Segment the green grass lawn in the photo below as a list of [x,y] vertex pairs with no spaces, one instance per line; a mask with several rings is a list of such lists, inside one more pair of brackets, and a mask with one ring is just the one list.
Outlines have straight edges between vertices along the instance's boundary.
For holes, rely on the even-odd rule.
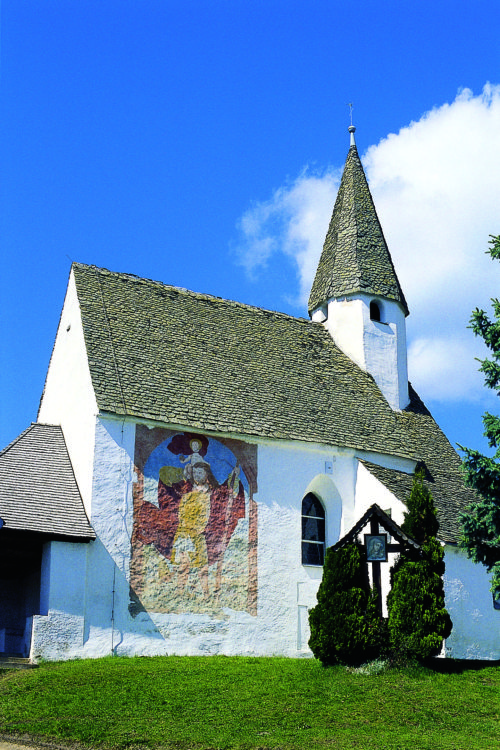
[[372,750],[492,750],[500,747],[500,665],[471,669],[438,660],[440,669],[391,670],[377,675],[360,674],[338,667],[324,669],[317,661],[275,658],[183,657],[143,657],[76,661],[43,665],[33,671],[0,673],[0,735],[28,736],[61,744],[80,743],[87,747],[120,748],[163,748],[170,750],[268,749],[365,748]]

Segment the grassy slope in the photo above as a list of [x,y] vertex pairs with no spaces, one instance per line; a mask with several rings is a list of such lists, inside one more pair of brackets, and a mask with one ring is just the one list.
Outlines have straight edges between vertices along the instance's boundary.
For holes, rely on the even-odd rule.
[[34,671],[0,673],[0,734],[23,734],[66,742],[77,741],[87,745],[123,748],[135,746],[188,750],[235,748],[250,750],[273,748],[339,748],[465,750],[500,748],[500,666],[447,674],[426,670],[394,671],[368,677],[338,668],[325,669],[314,660],[213,657],[209,658],[163,657],[156,658],[119,658],[47,664]]

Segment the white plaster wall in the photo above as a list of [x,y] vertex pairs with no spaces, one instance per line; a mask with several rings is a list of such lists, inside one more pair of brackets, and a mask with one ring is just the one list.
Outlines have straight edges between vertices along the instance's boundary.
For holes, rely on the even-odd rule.
[[46,380],[37,420],[42,423],[61,425],[77,481],[87,513],[90,517],[91,509],[92,477],[95,419],[98,410],[89,372],[79,307],[73,273],[71,274]]
[[[405,315],[399,303],[362,294],[355,297],[329,300],[327,308],[327,318],[323,323],[336,343],[342,351],[364,370],[371,374],[391,407],[398,410],[405,408],[409,404]],[[375,299],[381,310],[381,322],[371,320],[369,305]]]
[[57,611],[74,614],[83,615],[85,604],[85,586],[87,553],[92,543],[73,543],[52,541],[44,549],[44,557],[50,553],[50,558],[47,565],[44,565],[44,575],[50,576],[50,586],[46,603],[48,612]]
[[500,611],[493,608],[492,594],[489,590],[490,583],[488,574],[485,567],[468,559],[464,551],[447,544],[445,548],[445,573],[444,577],[445,593],[445,603],[453,623],[453,630],[446,642],[446,656],[464,659],[487,659],[496,660],[500,659]]
[[[134,618],[129,611],[129,577],[134,439],[135,425],[131,422],[100,418],[95,433],[96,456],[92,521],[99,539],[86,545],[55,542],[45,545],[42,563],[42,614],[33,618],[32,659],[55,659],[104,656],[110,654],[217,654],[310,656],[308,614],[315,603],[323,568],[301,565],[301,502],[308,490],[316,493],[325,506],[327,522],[326,533],[328,547],[344,535],[374,501],[383,509],[392,508],[392,517],[399,525],[403,518],[404,506],[347,451],[334,451],[315,446],[268,443],[258,446],[258,492],[255,497],[258,507],[258,616],[226,609],[223,616],[139,612]],[[488,577],[482,566],[474,566],[461,552],[449,546],[446,551],[446,604],[455,626],[447,645],[447,654],[459,658],[500,658],[500,612],[493,609]],[[389,564],[383,566],[383,586],[387,593]]]
[[[364,341],[366,370],[372,374],[377,384],[392,408],[400,410],[409,404],[405,325],[403,313],[392,303],[394,310],[395,316],[403,319],[396,322],[379,322],[370,320],[369,315],[365,322],[365,330]],[[385,305],[390,305],[386,301]]]
[[[316,594],[322,575],[322,567],[303,566],[301,560],[301,521],[302,499],[309,491],[315,492],[324,505],[326,513],[326,541],[327,547],[336,542],[340,536],[342,507],[341,496],[352,488],[352,459],[321,450],[300,450],[269,445],[259,447],[259,617],[261,621],[261,630],[266,642],[266,654],[283,653],[287,655],[310,654],[307,643],[309,637],[308,610],[316,604]],[[333,474],[325,474],[329,462]]]
[[363,514],[367,511],[369,507],[375,503],[384,511],[391,510],[391,519],[399,526],[403,523],[406,506],[360,462],[357,461],[356,491],[355,498],[355,518],[352,520],[351,527],[356,523]]
[[97,418],[95,433],[95,468],[93,480],[93,493],[91,523],[100,541],[127,580],[129,579],[129,568],[130,550],[133,522],[133,508],[132,485],[136,478],[134,470],[135,430],[135,422],[125,419],[102,417]]
[[418,462],[414,459],[406,458],[401,456],[397,456],[370,451],[357,450],[355,455],[359,458],[385,468],[393,469],[399,471],[412,475]]
[[327,309],[327,317],[323,324],[329,332],[333,339],[340,349],[362,369],[366,371],[366,366],[363,337],[364,321],[364,303],[362,299],[345,298],[340,300],[333,299],[328,302]]
[[[34,653],[37,658],[95,657],[110,654],[201,654],[308,655],[308,611],[316,602],[316,592],[322,576],[322,568],[301,566],[301,506],[304,495],[313,490],[325,505],[327,524],[327,546],[337,541],[341,533],[342,496],[354,505],[354,461],[352,453],[336,454],[319,446],[267,444],[258,446],[258,493],[253,497],[258,505],[258,615],[226,609],[222,618],[207,615],[141,612],[134,617],[129,611],[129,570],[133,507],[132,503],[133,459],[135,425],[130,422],[99,417],[95,437],[95,464],[91,521],[99,539],[88,545],[68,545],[85,550],[86,577],[82,559],[63,585],[66,572],[72,564],[63,551],[51,545],[44,559],[44,583],[46,615],[37,617],[34,626]],[[52,636],[64,645],[56,649],[50,645]],[[77,587],[75,575],[82,575]]]
[[129,420],[100,416],[96,422],[92,512],[91,521],[98,538],[89,553],[86,587],[86,611],[83,654],[87,656],[103,656],[117,653],[130,655],[139,654],[151,655],[169,653],[168,645],[149,615],[145,613],[133,618],[129,613],[129,592],[131,541],[133,522],[132,484],[136,479],[134,468],[135,423]]
[[41,615],[34,615],[30,658],[33,660],[70,658],[81,655],[83,644],[84,618],[86,603],[85,596],[87,565],[87,554],[93,543],[85,544],[58,542],[53,541],[45,545],[43,550],[41,590]]

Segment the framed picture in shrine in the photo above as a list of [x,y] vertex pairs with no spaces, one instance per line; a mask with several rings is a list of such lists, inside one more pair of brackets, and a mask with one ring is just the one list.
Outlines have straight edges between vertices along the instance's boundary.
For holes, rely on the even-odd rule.
[[364,534],[365,541],[365,545],[368,562],[387,562],[387,534]]

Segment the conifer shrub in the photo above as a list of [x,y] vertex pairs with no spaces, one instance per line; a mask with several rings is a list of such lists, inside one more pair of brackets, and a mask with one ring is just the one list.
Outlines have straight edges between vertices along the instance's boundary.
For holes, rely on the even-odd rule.
[[402,526],[402,530],[421,545],[421,557],[415,550],[406,550],[400,554],[391,571],[391,589],[387,599],[389,644],[392,654],[405,661],[422,661],[439,653],[443,640],[450,635],[452,628],[451,619],[445,608],[443,577],[444,571],[444,552],[436,536],[439,526],[431,493],[424,484],[424,476],[422,471],[416,473]]
[[[493,456],[487,456],[476,450],[460,447],[464,454],[464,465],[466,476],[466,484],[476,490],[478,497],[460,518],[462,526],[462,536],[461,545],[474,562],[483,564],[491,575],[491,589],[495,602],[500,602],[500,416],[485,412],[483,416],[484,434],[488,441],[489,447],[495,451]],[[493,317],[488,316],[484,310],[476,308],[472,314],[470,325],[475,335],[481,337],[492,355],[482,360],[480,370],[484,374],[486,386],[500,396],[500,299],[495,297],[492,301],[493,309]],[[500,260],[500,235],[491,236],[488,252],[494,260]]]
[[338,550],[329,547],[326,553],[322,579],[317,596],[318,603],[309,613],[311,635],[309,645],[313,653],[325,666],[336,664],[358,665],[376,657],[380,653],[382,631],[376,599],[370,588],[365,549],[360,543],[352,543]]

